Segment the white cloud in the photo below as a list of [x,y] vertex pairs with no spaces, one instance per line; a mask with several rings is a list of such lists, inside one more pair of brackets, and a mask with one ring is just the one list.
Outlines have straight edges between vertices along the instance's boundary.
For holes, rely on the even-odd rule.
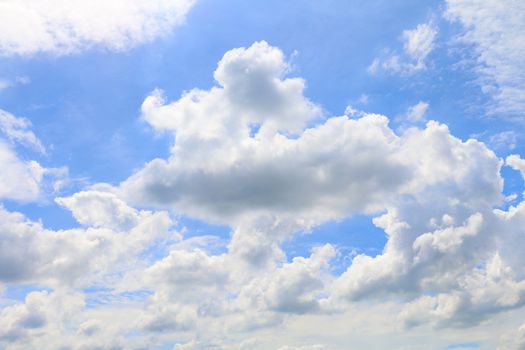
[[319,295],[324,289],[323,274],[327,274],[330,260],[334,257],[336,252],[333,246],[328,244],[314,249],[311,256],[307,258],[299,257],[293,258],[292,262],[285,264],[268,274],[258,278],[253,278],[251,282],[241,289],[236,305],[244,309],[251,309],[252,313],[270,310],[279,312],[297,314],[316,312],[320,310]]
[[[214,74],[218,84],[208,90],[191,90],[171,104],[157,91],[143,101],[143,119],[160,132],[172,133],[175,139],[168,159],[154,159],[116,188],[103,184],[55,201],[69,210],[82,227],[57,231],[2,208],[0,217],[0,255],[0,283],[44,286],[52,291],[29,294],[25,301],[5,306],[0,315],[1,346],[82,349],[108,347],[138,349],[178,344],[173,349],[348,349],[348,343],[363,348],[399,348],[406,343],[405,334],[421,341],[430,327],[471,326],[460,331],[490,337],[476,324],[504,311],[514,312],[525,303],[525,267],[522,251],[525,244],[525,201],[503,210],[498,208],[505,202],[500,168],[504,163],[484,144],[472,139],[464,141],[454,137],[446,126],[434,121],[396,133],[389,126],[387,117],[363,112],[357,120],[342,116],[324,118],[319,107],[303,96],[305,81],[286,77],[288,66],[281,50],[262,42],[226,53]],[[372,222],[387,235],[387,245],[378,256],[357,255],[342,276],[334,274],[331,263],[339,248],[329,242],[312,249],[310,256],[287,256],[282,246],[297,233],[329,220],[339,219],[364,212],[377,216]],[[215,250],[219,238],[185,237],[174,231],[175,223],[167,212],[134,209],[127,201],[148,207],[153,206],[172,209],[174,213],[230,225],[231,235]],[[518,155],[507,157],[506,164],[525,174],[525,165]],[[312,329],[324,346],[303,337]],[[419,326],[424,332],[412,332],[396,325]],[[436,347],[446,348],[445,340],[438,340]],[[55,309],[65,311],[65,315],[49,312]],[[448,338],[462,338],[457,332]]]
[[0,79],[0,91],[4,90],[5,89],[10,88],[17,85],[24,85],[30,83],[30,78],[25,76],[17,76],[16,78],[12,80],[8,79]]
[[494,103],[489,106],[489,113],[494,114],[522,118],[525,111],[525,77],[522,73],[525,69],[525,63],[523,59],[525,55],[525,42],[522,35],[525,30],[525,2],[518,0],[486,1],[482,0],[447,0],[446,18],[459,22],[464,26],[464,31],[459,38],[462,43],[473,45],[476,55],[473,59],[473,63],[480,78],[479,83],[483,90],[493,97]]
[[314,345],[294,346],[284,346],[279,348],[278,350],[326,350],[327,348],[326,346],[318,344],[319,345]]
[[36,161],[22,159],[16,151],[14,146],[18,144],[32,149],[42,154],[46,152],[45,148],[42,143],[38,138],[31,130],[31,125],[30,121],[24,118],[17,117],[5,111],[0,109],[0,132],[5,137],[0,137],[0,167],[2,170],[0,173],[0,199],[8,199],[25,202],[35,201],[43,198],[45,194],[54,193],[58,193],[61,189],[68,181],[68,170],[66,167],[56,168],[46,168]]
[[405,30],[402,35],[404,43],[404,50],[410,57],[416,61],[418,66],[423,65],[425,60],[434,47],[434,40],[437,34],[437,30],[431,23],[427,23],[423,24],[419,24],[415,29],[409,30]]
[[368,68],[369,74],[376,74],[382,71],[391,72],[401,74],[410,75],[427,68],[426,63],[427,57],[434,48],[434,42],[438,32],[435,26],[431,23],[424,23],[411,30],[404,30],[401,37],[403,42],[404,55],[394,54],[390,54],[382,58],[375,58]]
[[[44,228],[41,223],[32,222],[19,213],[12,213],[0,207],[0,237],[3,242],[10,242],[0,247],[0,282],[32,282],[46,283],[53,286],[60,285],[72,286],[89,284],[120,269],[127,270],[126,264],[137,259],[134,254],[138,254],[154,241],[163,237],[177,240],[181,236],[170,232],[173,223],[165,212],[157,212],[137,211],[120,202],[111,194],[82,192],[71,198],[59,199],[58,202],[70,207],[81,222],[94,225],[86,229],[74,229],[55,232]],[[123,215],[134,215],[138,221],[122,221]],[[86,208],[92,209],[85,212]]]
[[151,1],[137,0],[94,0],[90,1],[76,0],[65,1],[57,0],[5,0],[0,3],[0,55],[29,55],[39,52],[48,52],[58,55],[69,54],[94,47],[99,47],[111,50],[125,50],[168,33],[183,21],[186,14],[193,4],[194,0],[155,0]]
[[511,150],[515,149],[518,142],[519,136],[516,132],[512,130],[503,131],[490,136],[489,143],[492,148],[496,150]]
[[[20,159],[10,145],[0,138],[0,167],[2,170],[0,173],[0,198],[17,200],[22,201],[29,201],[37,199],[40,195],[41,191],[41,185],[46,170],[36,161],[25,161]],[[18,184],[15,186],[12,184]]]
[[[463,142],[452,136],[446,126],[433,121],[428,122],[425,128],[409,128],[399,135],[390,130],[387,117],[367,114],[356,120],[345,117],[332,117],[309,128],[304,114],[309,111],[309,119],[315,118],[318,109],[302,96],[303,82],[297,79],[292,83],[282,76],[286,66],[281,53],[264,43],[258,43],[249,48],[230,51],[220,63],[215,75],[220,85],[207,91],[192,90],[173,103],[168,103],[156,92],[144,101],[142,117],[160,131],[175,132],[176,138],[169,160],[155,159],[123,183],[116,192],[138,203],[168,207],[188,215],[229,224],[235,233],[227,257],[236,252],[236,241],[244,242],[240,247],[252,247],[249,243],[262,238],[262,243],[252,245],[261,249],[236,256],[262,257],[266,263],[279,261],[279,248],[269,242],[280,242],[289,234],[329,220],[342,218],[357,213],[387,210],[373,222],[388,234],[388,242],[383,253],[374,258],[364,255],[356,255],[351,266],[333,285],[333,295],[322,303],[327,309],[341,307],[337,299],[358,300],[388,294],[411,296],[428,293],[440,295],[448,311],[440,316],[439,324],[472,324],[503,310],[520,307],[523,299],[520,290],[523,278],[519,255],[510,242],[522,240],[519,230],[523,204],[507,212],[493,210],[504,202],[500,172],[502,161],[482,143],[472,139]],[[272,282],[255,279],[244,283],[258,292],[240,294],[245,303],[259,312],[254,323],[265,326],[279,321],[271,311],[317,310],[318,300],[306,294],[305,304],[292,306],[280,303],[277,292],[269,292]],[[498,278],[506,279],[506,287],[514,288],[516,297],[506,296],[497,288],[483,296],[476,292],[481,284]],[[310,283],[317,280],[295,277],[299,290],[317,290]],[[422,119],[428,106],[423,102],[413,108],[412,119]],[[510,269],[508,273],[492,274],[498,255],[503,269]],[[259,124],[255,135],[250,128],[253,123]],[[433,304],[425,300],[416,307]],[[281,104],[291,106],[285,110],[280,109]],[[271,269],[272,263],[263,265]]]
[[[228,52],[220,62],[215,75],[220,85],[207,91],[195,90],[186,93],[176,102],[166,103],[157,90],[144,101],[142,108],[144,119],[157,129],[176,133],[176,140],[170,160],[154,159],[120,186],[120,194],[133,202],[169,206],[179,212],[209,220],[238,225],[245,220],[265,222],[256,218],[267,216],[283,223],[278,227],[289,231],[329,219],[382,207],[389,195],[408,185],[411,169],[396,155],[401,141],[388,127],[388,118],[377,115],[367,115],[357,120],[350,120],[346,117],[330,118],[323,124],[304,130],[306,123],[319,115],[320,109],[303,96],[304,80],[297,78],[282,78],[286,68],[281,51],[262,42],[245,49],[238,49]],[[252,126],[257,124],[257,133],[253,135]]]
[[506,158],[506,164],[513,168],[515,170],[519,171],[524,179],[525,179],[525,160],[523,159],[518,155],[514,154],[515,155],[511,155]]
[[140,220],[140,215],[138,211],[128,206],[121,200],[114,195],[109,193],[90,191],[85,192],[79,192],[70,197],[64,198],[57,198],[56,202],[72,211],[75,218],[79,223],[95,227],[105,227],[118,230],[125,230],[137,225]]
[[44,332],[48,332],[56,335],[60,333],[60,328],[67,324],[78,310],[84,306],[84,300],[82,295],[78,293],[57,292],[53,293],[43,291],[41,292],[32,292],[27,295],[24,303],[6,307],[0,311],[0,341],[14,342],[18,341],[22,344],[31,337],[38,336]]
[[0,130],[10,141],[19,143],[27,147],[29,147],[41,153],[45,153],[45,149],[42,143],[30,129],[32,125],[28,119],[14,116],[10,113],[0,109]]
[[406,119],[411,122],[417,122],[424,121],[427,112],[429,107],[428,103],[423,101],[419,101],[416,105],[409,107],[409,108],[406,115]]
[[524,324],[516,331],[515,331],[513,335],[509,336],[507,335],[503,340],[499,347],[498,346],[497,350],[521,350],[525,349],[525,324]]

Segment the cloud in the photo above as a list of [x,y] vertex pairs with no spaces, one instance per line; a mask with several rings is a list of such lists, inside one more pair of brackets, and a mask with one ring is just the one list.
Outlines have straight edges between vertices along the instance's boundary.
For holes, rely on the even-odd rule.
[[521,327],[510,336],[506,336],[497,349],[498,350],[521,350],[525,349],[525,325],[524,323]]
[[[119,194],[134,203],[171,207],[178,212],[203,219],[237,225],[246,220],[263,224],[258,218],[268,216],[281,221],[283,230],[294,230],[330,219],[343,217],[353,213],[383,208],[385,199],[410,183],[412,169],[397,156],[401,141],[388,126],[388,119],[383,116],[368,114],[357,120],[350,120],[345,116],[331,118],[322,123],[307,129],[307,124],[319,116],[321,109],[303,96],[304,82],[301,78],[283,78],[286,68],[281,51],[261,41],[249,47],[228,52],[220,62],[215,73],[219,85],[207,91],[191,90],[174,103],[169,103],[156,91],[143,102],[143,118],[157,130],[176,134],[176,141],[169,160],[155,159],[120,185]],[[258,131],[252,132],[255,124]]]
[[77,293],[64,293],[62,292],[52,293],[45,291],[40,292],[32,292],[27,295],[24,303],[6,307],[0,311],[0,343],[2,340],[10,342],[19,341],[23,344],[26,340],[43,332],[47,331],[51,333],[56,334],[60,332],[60,327],[68,323],[73,315],[84,306],[84,301],[82,295]]
[[429,107],[428,103],[423,101],[419,101],[416,105],[409,107],[409,108],[406,115],[406,119],[410,122],[417,122],[424,121],[427,112]]
[[414,74],[427,68],[426,61],[427,57],[434,48],[434,42],[438,32],[436,27],[430,23],[424,23],[411,30],[407,30],[403,31],[401,38],[403,42],[404,55],[394,54],[390,54],[383,58],[375,58],[368,68],[369,74],[377,74],[381,71],[391,72],[398,74],[409,75]]
[[494,102],[489,106],[488,113],[495,115],[509,116],[521,119],[525,110],[525,78],[522,73],[525,69],[525,64],[522,58],[525,54],[525,44],[522,39],[525,28],[525,4],[518,0],[489,1],[477,0],[447,0],[446,18],[452,21],[457,21],[463,25],[464,30],[459,37],[460,43],[473,46],[475,55],[472,59],[472,63],[479,76],[478,82],[484,92],[492,96]]
[[[501,311],[519,307],[523,301],[521,260],[513,242],[521,242],[522,203],[507,212],[495,209],[503,203],[501,171],[502,161],[482,143],[473,139],[463,141],[453,136],[445,125],[430,120],[424,128],[408,128],[399,135],[389,128],[387,117],[363,113],[361,118],[333,117],[311,124],[307,121],[316,119],[318,108],[302,96],[303,82],[294,77],[293,84],[281,75],[286,71],[283,55],[262,41],[248,48],[232,50],[220,61],[215,75],[219,85],[207,91],[195,90],[186,93],[177,101],[169,103],[156,91],[143,103],[143,118],[159,131],[174,132],[175,138],[170,159],[155,159],[121,184],[115,191],[132,202],[170,208],[179,213],[230,225],[234,233],[227,257],[236,252],[236,241],[244,242],[241,247],[258,247],[257,253],[239,254],[257,262],[259,252],[266,263],[279,261],[278,246],[271,246],[294,232],[304,230],[328,220],[344,218],[360,212],[373,213],[385,210],[373,223],[387,233],[388,241],[382,254],[375,257],[357,255],[347,271],[333,283],[329,297],[321,303],[326,310],[341,307],[340,300],[354,301],[391,295],[407,297],[415,309],[427,309],[424,323],[471,325]],[[272,282],[264,278],[245,282],[257,293],[241,292],[240,296],[260,312],[259,324],[276,322],[272,311],[295,313],[318,311],[320,301],[307,294],[295,304],[282,301],[277,290],[270,293]],[[286,280],[297,281],[297,286],[289,286],[296,297],[301,295],[300,290],[325,290],[327,282],[299,274]],[[411,109],[412,119],[422,119],[428,105],[422,101]],[[407,306],[406,324],[420,324],[411,317],[411,306]],[[440,314],[430,312],[437,302],[444,305]],[[491,282],[500,279],[510,295]],[[511,157],[507,163],[519,169],[519,160]],[[273,109],[261,108],[258,103],[262,98]],[[417,299],[426,294],[437,295],[433,298]],[[478,293],[485,282],[486,294]],[[280,110],[281,104],[291,106],[286,110]],[[249,244],[260,239],[266,244]],[[258,127],[255,133],[250,126],[255,123]],[[264,97],[254,93],[259,90]]]
[[84,191],[73,194],[73,196],[65,198],[57,198],[56,202],[70,210],[77,221],[82,224],[94,227],[104,227],[117,230],[126,230],[137,225],[141,218],[139,213],[136,209],[131,208],[113,194],[93,191]]
[[[20,159],[14,150],[10,145],[0,138],[0,167],[2,170],[0,173],[0,198],[17,200],[22,201],[29,201],[37,199],[40,195],[41,191],[41,185],[46,171],[37,161],[25,161]],[[12,185],[16,183],[16,187]]]
[[292,262],[283,265],[275,270],[270,274],[264,275],[260,278],[255,278],[247,285],[241,289],[237,303],[243,309],[251,309],[255,312],[271,310],[285,313],[300,314],[320,311],[319,296],[324,288],[323,274],[326,279],[330,260],[335,256],[336,252],[333,246],[329,244],[314,249],[310,257],[306,258],[300,257],[293,258]]
[[[0,239],[5,243],[0,248],[0,282],[22,282],[45,283],[53,286],[60,285],[75,286],[89,284],[120,269],[127,269],[126,264],[155,240],[163,236],[179,239],[178,234],[169,233],[173,224],[166,212],[157,212],[137,211],[120,202],[110,194],[82,192],[71,198],[58,199],[59,203],[69,206],[82,223],[89,223],[94,225],[86,229],[76,229],[57,231],[46,230],[41,223],[31,221],[19,213],[12,213],[0,207]],[[137,222],[118,221],[123,217],[123,213],[136,216]],[[86,208],[92,209],[89,213]],[[115,203],[120,206],[115,208]]]
[[0,91],[10,88],[17,85],[24,85],[30,83],[30,78],[26,76],[17,76],[16,78],[12,80],[6,79],[0,79]]
[[494,149],[499,150],[503,149],[504,150],[511,150],[515,149],[518,142],[519,136],[516,132],[512,130],[503,131],[490,136],[489,143]]
[[96,0],[87,2],[80,0],[69,1],[51,0],[42,1],[28,0],[9,0],[0,2],[0,55],[30,55],[40,52],[46,52],[56,55],[70,54],[95,47],[116,51],[126,50],[169,33],[176,26],[182,23],[186,14],[193,5],[194,0],[156,0],[152,1],[134,0]]
[[42,143],[30,129],[32,125],[28,119],[14,116],[10,113],[0,109],[0,130],[10,141],[19,143],[36,151],[41,153],[45,153],[45,149]]
[[[104,184],[55,200],[79,222],[78,227],[53,231],[21,214],[0,208],[0,283],[44,289],[28,294],[24,301],[13,301],[0,312],[0,346],[62,348],[152,348],[174,344],[174,349],[295,349],[282,344],[315,344],[303,337],[308,326],[323,334],[322,345],[293,345],[298,349],[324,349],[337,342],[345,350],[348,342],[333,340],[331,335],[366,329],[369,343],[391,342],[384,327],[405,335],[413,327],[471,327],[504,311],[518,310],[525,302],[525,265],[523,261],[525,202],[505,204],[501,167],[505,164],[525,174],[525,166],[520,156],[511,154],[504,163],[486,145],[474,139],[462,140],[451,134],[447,126],[434,121],[395,133],[385,116],[360,112],[358,118],[324,115],[321,107],[304,97],[305,81],[288,77],[289,67],[282,51],[262,41],[249,47],[229,50],[220,61],[215,72],[216,85],[207,90],[192,89],[171,103],[157,90],[144,100],[141,118],[159,132],[171,134],[173,142],[168,159],[153,159],[116,187]],[[324,241],[304,256],[288,256],[283,247],[299,232],[304,233],[325,221],[347,218],[358,213],[369,214],[388,239],[383,251],[376,256],[356,255],[342,274],[335,273],[333,261],[341,250],[334,244]],[[229,238],[186,237],[178,232],[176,222],[165,209],[172,210],[172,214],[227,224],[231,229]],[[8,142],[4,142],[6,149],[19,161]]]
[[402,37],[404,42],[404,50],[409,56],[417,62],[417,65],[424,65],[424,61],[433,49],[434,47],[434,40],[437,34],[437,29],[429,23],[422,24],[419,24],[415,29],[403,31]]
[[[476,324],[500,312],[521,307],[525,302],[525,272],[518,247],[525,243],[522,226],[525,215],[525,206],[522,202],[506,211],[495,209],[501,201],[494,195],[501,190],[501,180],[498,175],[500,162],[481,145],[468,142],[459,147],[478,149],[481,153],[467,157],[475,163],[458,165],[458,170],[467,176],[469,185],[441,184],[430,192],[424,191],[413,197],[404,198],[388,209],[386,214],[375,219],[374,223],[385,230],[388,235],[388,241],[382,254],[375,257],[360,255],[354,258],[352,265],[334,284],[334,295],[354,300],[389,295],[401,295],[416,299],[406,305],[400,317],[407,326],[414,326],[423,323],[432,323],[440,327],[469,326]],[[514,155],[507,158],[507,163],[517,170],[521,170],[521,159]],[[492,181],[493,195],[481,198],[489,193],[485,188]],[[479,175],[485,179],[486,184],[474,181],[473,177]],[[448,148],[461,159],[458,147]],[[439,147],[437,142],[432,142],[433,147]],[[480,166],[485,170],[473,170]],[[469,193],[465,197],[460,193]]]
[[511,155],[506,158],[506,164],[515,170],[519,171],[524,179],[525,177],[525,160],[520,157],[519,155],[515,154]]
[[318,344],[316,345],[295,346],[284,346],[279,348],[278,350],[325,350],[328,348],[327,347],[323,345]]
[[36,151],[41,154],[46,154],[45,147],[35,134],[31,130],[31,122],[25,118],[17,117],[5,111],[0,109],[0,168],[3,170],[0,173],[0,199],[9,199],[24,202],[36,201],[43,198],[45,194],[54,193],[58,193],[61,189],[68,181],[68,170],[66,167],[54,168],[47,168],[43,166],[35,160],[25,160],[20,157],[15,148],[16,145],[21,145]]

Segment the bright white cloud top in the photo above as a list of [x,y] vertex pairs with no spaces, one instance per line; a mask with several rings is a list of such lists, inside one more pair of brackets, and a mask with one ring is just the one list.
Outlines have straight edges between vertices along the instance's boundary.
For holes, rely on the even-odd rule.
[[[525,344],[524,318],[525,290],[525,196],[525,159],[516,152],[503,155],[475,137],[460,137],[432,115],[440,103],[417,95],[389,116],[348,107],[343,115],[333,115],[311,95],[294,59],[267,41],[261,40],[223,52],[207,87],[187,89],[177,97],[161,85],[133,104],[140,107],[139,124],[171,144],[123,177],[97,183],[69,178],[69,168],[57,167],[51,156],[55,147],[44,142],[54,133],[34,121],[0,109],[0,338],[0,347],[7,349],[165,349],[278,350],[421,349],[467,348],[521,350]],[[63,55],[99,46],[118,51],[149,41],[180,23],[193,3],[167,0],[146,2],[0,2],[0,16],[14,23],[16,10],[25,18],[18,37],[0,33],[0,51],[6,55],[45,52]],[[367,72],[392,71],[410,79],[425,70],[439,31],[435,20],[402,32],[404,55],[375,59]],[[322,230],[323,225],[348,221],[364,217],[369,227],[358,234],[382,233],[386,243],[373,253],[364,246],[347,247]],[[509,85],[524,89],[519,79],[501,80],[500,72],[517,63],[503,58],[487,63],[481,79],[491,75],[501,92],[494,95],[498,104],[516,110],[520,97],[505,94]],[[508,9],[469,1],[448,1],[447,15],[462,20],[473,7]],[[51,208],[58,212],[67,211],[72,221],[58,228],[46,222],[54,214],[39,208]],[[479,40],[478,24],[466,26],[466,37],[473,36],[481,51],[495,52]],[[308,245],[306,253],[295,253],[298,241],[317,234],[322,240]],[[513,131],[514,149],[520,150],[520,131]],[[102,16],[97,15],[101,6],[109,6]],[[491,135],[503,135],[506,131],[490,130]],[[69,153],[72,168],[79,161]]]

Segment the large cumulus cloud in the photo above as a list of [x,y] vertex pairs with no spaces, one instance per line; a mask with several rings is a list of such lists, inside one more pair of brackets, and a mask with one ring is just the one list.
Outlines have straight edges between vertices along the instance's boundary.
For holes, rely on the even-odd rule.
[[[247,48],[234,49],[225,54],[214,73],[217,85],[208,90],[193,89],[171,103],[157,90],[142,103],[142,118],[159,132],[171,133],[174,139],[169,158],[152,160],[116,187],[102,184],[55,201],[70,210],[80,227],[54,232],[20,214],[0,209],[1,261],[0,278],[3,283],[38,283],[48,288],[28,295],[25,301],[5,308],[0,315],[0,342],[18,346],[48,342],[61,329],[66,336],[60,345],[79,349],[101,347],[144,348],[177,343],[175,349],[208,348],[222,349],[277,348],[293,343],[253,337],[257,332],[308,317],[335,317],[366,303],[376,303],[373,310],[398,310],[394,318],[403,326],[433,325],[443,327],[472,326],[505,310],[519,309],[525,301],[525,273],[521,249],[525,244],[525,203],[505,204],[501,167],[507,165],[523,173],[524,161],[516,154],[502,161],[480,141],[455,138],[447,126],[431,120],[423,127],[394,132],[385,116],[365,113],[357,119],[345,115],[330,117],[305,96],[305,81],[293,76],[282,51],[261,41]],[[332,261],[342,252],[331,242],[313,248],[306,256],[288,256],[282,246],[298,233],[330,220],[346,218],[364,212],[387,236],[387,244],[378,256],[357,255],[341,275],[334,272]],[[217,253],[207,245],[206,237],[184,237],[173,229],[176,224],[165,208],[174,213],[228,225],[232,231]],[[61,307],[72,312],[53,316],[48,310]],[[97,306],[87,306],[94,292]]]

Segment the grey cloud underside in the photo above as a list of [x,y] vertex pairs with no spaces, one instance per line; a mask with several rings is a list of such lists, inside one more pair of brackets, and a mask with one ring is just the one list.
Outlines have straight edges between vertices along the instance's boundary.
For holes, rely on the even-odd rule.
[[[290,146],[276,151],[280,154],[259,157],[248,148],[242,158],[234,162],[229,168],[216,171],[204,168],[189,172],[185,170],[183,161],[179,163],[154,160],[143,170],[128,180],[123,186],[133,188],[134,195],[143,196],[147,202],[162,205],[173,205],[177,210],[200,216],[199,212],[204,212],[220,221],[247,212],[268,211],[284,215],[298,213],[307,216],[313,211],[336,210],[335,216],[345,216],[347,212],[365,211],[409,181],[412,170],[400,161],[391,159],[390,143],[396,140],[383,138],[367,140],[359,136],[352,124],[357,123],[343,119],[331,121],[325,128],[330,130],[313,130],[311,134],[296,140],[288,140]],[[341,131],[346,129],[354,135],[339,137]],[[320,146],[329,137],[335,143],[325,146]],[[266,147],[271,153],[273,144]],[[352,154],[359,149],[360,154]]]

